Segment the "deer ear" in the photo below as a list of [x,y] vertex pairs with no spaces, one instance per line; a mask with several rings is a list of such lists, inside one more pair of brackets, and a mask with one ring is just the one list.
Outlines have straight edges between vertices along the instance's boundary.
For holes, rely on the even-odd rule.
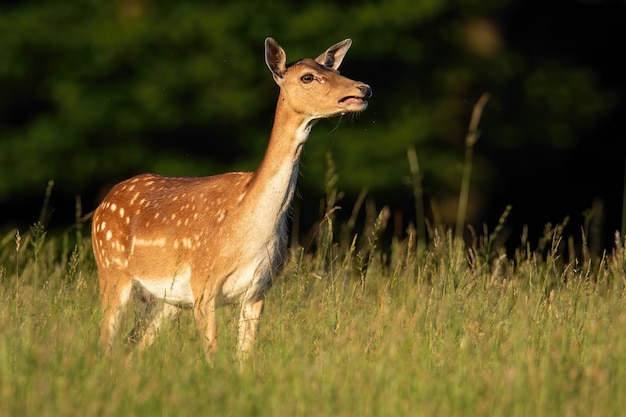
[[286,53],[274,39],[268,36],[265,41],[265,60],[268,67],[272,73],[274,79],[279,85],[282,81],[282,79],[286,71]]
[[326,67],[331,68],[336,70],[340,65],[347,52],[351,46],[352,42],[351,39],[346,39],[330,47],[322,54],[315,59],[316,62]]

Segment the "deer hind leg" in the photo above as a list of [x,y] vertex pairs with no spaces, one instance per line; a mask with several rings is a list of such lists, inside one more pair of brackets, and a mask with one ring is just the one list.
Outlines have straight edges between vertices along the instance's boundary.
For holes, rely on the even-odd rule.
[[241,365],[247,358],[253,349],[256,339],[260,320],[263,310],[265,297],[263,295],[250,298],[245,298],[242,304],[239,321],[238,348],[238,356]]
[[99,276],[100,282],[100,287],[101,301],[103,312],[100,335],[100,342],[107,353],[111,352],[114,337],[117,332],[121,318],[130,298],[132,287],[132,281],[124,275],[100,272]]
[[145,349],[153,343],[164,320],[168,320],[177,317],[181,310],[179,307],[166,303],[162,303],[162,305],[152,319],[145,331],[138,346],[140,351]]
[[135,322],[133,328],[127,337],[127,342],[130,346],[139,343],[138,349],[142,350],[151,345],[154,341],[164,320],[179,314],[180,308],[163,302],[149,292],[140,285],[135,283],[133,287],[133,298],[135,306]]

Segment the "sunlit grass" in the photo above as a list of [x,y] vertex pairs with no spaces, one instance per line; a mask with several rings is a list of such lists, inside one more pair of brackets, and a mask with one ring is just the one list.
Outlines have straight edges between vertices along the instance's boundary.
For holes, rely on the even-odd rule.
[[[51,237],[40,221],[27,231],[12,230],[0,237],[0,416],[183,416],[187,415],[288,416],[621,416],[623,394],[626,390],[626,280],[623,236],[616,235],[614,249],[601,255],[589,247],[584,227],[581,248],[574,248],[571,236],[564,236],[565,224],[546,225],[543,236],[533,245],[523,233],[517,249],[507,257],[499,239],[511,209],[507,206],[494,230],[470,231],[467,242],[461,240],[468,198],[472,153],[467,153],[456,229],[426,227],[417,154],[408,152],[418,225],[409,227],[405,236],[386,245],[380,240],[390,216],[389,209],[365,201],[365,189],[346,224],[338,224],[335,207],[342,196],[336,189],[337,177],[331,156],[327,158],[326,196],[321,219],[305,249],[294,243],[284,268],[269,291],[255,353],[240,373],[235,350],[239,306],[226,306],[218,312],[220,349],[212,367],[206,361],[191,311],[164,327],[155,344],[128,360],[121,334],[111,357],[104,357],[97,343],[101,313],[98,302],[96,270],[89,239],[82,237],[81,208],[77,201],[76,230]],[[354,220],[362,208],[365,212],[365,226],[357,231]],[[133,318],[128,316],[122,326],[129,332]],[[46,193],[45,207],[52,187]]]
[[243,372],[238,371],[235,351],[237,307],[224,307],[219,314],[220,352],[212,368],[203,359],[201,343],[190,311],[165,328],[155,344],[127,365],[122,349],[105,359],[97,344],[100,313],[97,298],[97,281],[89,242],[28,232],[21,235],[19,252],[14,232],[2,240],[0,278],[0,415],[62,416],[67,415],[292,415],[465,416],[469,415],[546,416],[580,415],[611,416],[621,414],[621,398],[626,389],[626,331],[624,248],[620,240],[613,251],[596,260],[580,259],[566,263],[560,259],[558,228],[546,228],[546,243],[542,253],[522,247],[513,259],[487,252],[489,236],[464,249],[454,242],[450,231],[438,231],[430,237],[428,249],[415,244],[416,235],[393,243],[390,255],[378,249],[376,221],[367,228],[369,237],[337,241],[332,213],[321,224],[316,253],[296,249],[268,295],[256,352]]

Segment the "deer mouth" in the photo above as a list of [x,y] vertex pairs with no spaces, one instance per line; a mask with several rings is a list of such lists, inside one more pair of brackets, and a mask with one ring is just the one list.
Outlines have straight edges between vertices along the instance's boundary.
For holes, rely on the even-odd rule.
[[365,97],[353,96],[349,96],[342,98],[338,103],[345,107],[356,107],[361,108],[365,106],[367,106],[368,102],[363,98]]

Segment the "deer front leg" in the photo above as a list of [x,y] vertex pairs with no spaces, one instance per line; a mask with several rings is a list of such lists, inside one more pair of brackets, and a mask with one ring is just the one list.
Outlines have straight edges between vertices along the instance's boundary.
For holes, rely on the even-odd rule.
[[264,296],[260,296],[252,299],[244,299],[240,313],[238,341],[238,356],[241,365],[246,360],[253,349],[257,335],[260,318],[262,314],[264,306]]
[[218,344],[216,316],[216,298],[210,291],[204,291],[201,297],[194,303],[194,314],[200,333],[203,338],[205,354],[209,363],[213,364],[214,358],[217,351]]

